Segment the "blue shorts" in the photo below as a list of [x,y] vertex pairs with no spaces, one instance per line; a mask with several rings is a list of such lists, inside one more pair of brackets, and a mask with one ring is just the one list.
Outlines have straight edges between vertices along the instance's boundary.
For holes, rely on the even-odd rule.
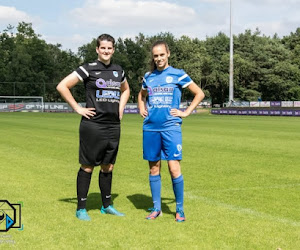
[[143,159],[150,161],[167,160],[182,160],[182,136],[181,131],[176,130],[176,131],[173,130],[169,131],[143,131]]

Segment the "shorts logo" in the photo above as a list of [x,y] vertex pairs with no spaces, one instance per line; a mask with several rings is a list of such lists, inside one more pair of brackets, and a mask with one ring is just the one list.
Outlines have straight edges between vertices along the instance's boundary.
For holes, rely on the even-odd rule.
[[117,71],[113,71],[113,75],[116,77],[118,77],[118,72]]
[[176,153],[172,156],[177,157],[181,155],[182,148],[182,145],[181,144],[177,144],[177,149],[179,153],[177,155]]
[[166,82],[168,83],[172,83],[173,81],[173,77],[169,76],[167,77],[166,78]]

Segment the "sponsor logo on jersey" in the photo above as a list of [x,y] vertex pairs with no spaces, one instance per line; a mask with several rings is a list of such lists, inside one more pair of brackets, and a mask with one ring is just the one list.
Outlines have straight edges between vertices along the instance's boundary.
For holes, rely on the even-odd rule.
[[149,86],[147,87],[148,95],[151,96],[153,95],[153,91],[151,87]]
[[147,86],[148,95],[150,96],[155,95],[172,95],[174,90],[174,88],[172,87],[163,87],[157,86],[159,87],[153,87],[153,88],[149,86]]
[[96,76],[97,75],[101,74],[101,72],[95,72]]
[[153,95],[154,94],[163,94],[161,95],[168,94],[173,94],[173,92],[174,88],[172,87],[156,87],[152,88]]
[[166,82],[168,83],[172,83],[173,81],[173,77],[169,76],[166,77]]
[[113,75],[116,77],[118,77],[118,75],[119,75],[117,71],[113,71]]
[[112,88],[119,89],[121,85],[121,83],[119,82],[114,81],[111,79],[107,81],[103,80],[105,79],[100,78],[96,80],[96,85],[97,87],[102,89],[105,88]]
[[97,90],[96,93],[96,98],[100,98],[113,99],[120,99],[120,91],[110,90]]

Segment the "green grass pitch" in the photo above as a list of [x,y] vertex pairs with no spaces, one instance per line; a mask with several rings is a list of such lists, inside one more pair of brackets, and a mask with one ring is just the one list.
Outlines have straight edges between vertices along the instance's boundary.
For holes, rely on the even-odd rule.
[[300,119],[291,117],[219,116],[204,114],[191,116],[183,120],[183,153],[182,170],[185,182],[185,210],[187,221],[183,223],[176,223],[174,218],[175,206],[173,191],[166,163],[163,161],[162,176],[162,202],[163,216],[153,221],[146,221],[147,209],[152,205],[148,180],[148,163],[142,159],[142,118],[138,115],[125,115],[122,124],[122,132],[119,153],[114,172],[112,196],[116,208],[125,213],[126,217],[117,217],[100,214],[99,209],[101,204],[98,185],[98,167],[94,171],[88,197],[87,208],[92,221],[84,222],[75,219],[76,201],[76,178],[79,167],[78,160],[78,130],[80,118],[77,114],[33,113],[0,113],[0,199],[7,199],[12,203],[23,202],[22,215],[23,231],[12,229],[5,233],[0,232],[0,248],[37,249],[224,249],[300,249]]

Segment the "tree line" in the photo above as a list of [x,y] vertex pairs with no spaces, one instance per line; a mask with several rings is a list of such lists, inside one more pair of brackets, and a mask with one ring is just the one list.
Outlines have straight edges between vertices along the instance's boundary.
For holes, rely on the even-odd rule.
[[[39,96],[44,96],[44,101],[63,101],[55,89],[57,83],[64,77],[83,63],[93,61],[98,57],[95,51],[96,39],[87,44],[81,46],[76,53],[69,50],[63,50],[60,44],[55,45],[46,43],[33,29],[31,23],[20,22],[16,28],[10,25],[0,33],[0,95]],[[172,34],[167,32],[151,36],[146,36],[140,32],[135,38],[117,39],[113,62],[119,64],[124,68],[131,90],[130,102],[137,102],[137,96],[140,89],[143,75],[148,71],[151,57],[150,50],[152,43],[157,40],[165,40],[169,45],[171,52],[169,62],[174,67],[184,69],[206,94],[206,98],[211,99],[213,104],[227,102],[229,93],[229,49],[230,44],[229,37],[221,32],[212,37],[208,37],[204,40],[182,36],[178,39]],[[248,30],[233,37],[234,47],[234,96],[235,100],[253,101],[259,98],[263,100],[300,100],[300,27],[294,32],[280,39],[276,33],[273,37],[263,35],[258,29],[254,31]],[[83,102],[85,97],[83,84],[79,84],[72,91],[78,102]],[[191,96],[188,91],[183,91],[183,100],[190,100]]]

